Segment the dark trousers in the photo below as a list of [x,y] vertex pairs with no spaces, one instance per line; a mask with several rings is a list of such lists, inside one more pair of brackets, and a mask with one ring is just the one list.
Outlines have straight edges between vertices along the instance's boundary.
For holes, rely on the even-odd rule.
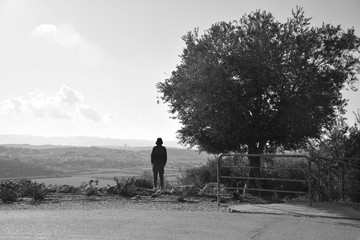
[[153,170],[154,186],[156,189],[157,185],[157,180],[159,174],[160,182],[160,186],[162,190],[164,186],[164,165],[163,161],[155,161],[153,164]]

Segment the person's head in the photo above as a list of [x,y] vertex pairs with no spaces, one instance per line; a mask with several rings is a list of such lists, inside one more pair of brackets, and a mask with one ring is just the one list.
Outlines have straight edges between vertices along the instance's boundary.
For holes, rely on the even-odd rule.
[[161,138],[157,138],[156,145],[162,145],[163,143],[162,139]]

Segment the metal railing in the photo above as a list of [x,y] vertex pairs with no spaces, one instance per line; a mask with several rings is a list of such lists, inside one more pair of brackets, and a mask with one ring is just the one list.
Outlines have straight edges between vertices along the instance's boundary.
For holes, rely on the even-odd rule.
[[[299,194],[307,194],[308,196],[309,205],[312,206],[312,199],[311,195],[312,191],[311,176],[312,170],[312,166],[310,157],[303,155],[267,154],[221,154],[217,159],[217,202],[220,206],[221,190],[221,180],[226,179],[231,181],[236,180],[245,180],[249,181],[253,180],[258,181],[271,181],[292,182],[296,182],[301,183],[307,185],[307,191],[298,191],[283,189],[277,189],[259,188],[253,187],[249,188],[245,186],[241,188],[239,186],[239,182],[236,183],[236,187],[224,187],[225,189],[240,190],[248,190],[262,192],[286,193]],[[279,178],[269,177],[271,178],[263,177],[251,177],[243,172],[242,176],[222,176],[222,169],[226,168],[239,169],[249,169],[253,168],[246,165],[243,161],[238,163],[242,164],[235,165],[230,163],[230,165],[222,165],[222,160],[226,157],[242,157],[238,160],[244,160],[244,158],[254,157],[267,158],[275,159],[290,158],[305,159],[306,164],[307,164],[306,168],[305,179]],[[294,168],[276,168],[272,167],[260,166],[260,169],[281,170],[279,169],[285,170],[296,169]],[[300,169],[304,170],[303,168]]]

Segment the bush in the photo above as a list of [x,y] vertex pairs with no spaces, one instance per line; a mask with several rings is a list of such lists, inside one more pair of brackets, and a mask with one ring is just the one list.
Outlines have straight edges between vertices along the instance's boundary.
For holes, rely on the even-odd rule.
[[31,180],[21,180],[20,183],[20,193],[22,197],[31,197],[34,201],[44,200],[48,192],[46,187],[45,184],[41,183],[32,182]]
[[20,196],[20,185],[14,180],[7,180],[5,181],[0,183],[0,199],[4,202],[16,202]]
[[16,202],[19,198],[24,197],[29,197],[36,201],[43,200],[44,200],[48,192],[47,191],[46,186],[42,183],[40,184],[27,179],[23,179],[19,181],[19,182],[15,180],[9,180],[5,181],[0,184],[0,199],[4,202]]
[[116,182],[116,187],[115,185],[114,193],[124,197],[130,197],[134,195],[135,193],[136,188],[135,185],[135,177],[131,177],[127,178],[123,177],[119,179],[119,178],[114,177],[114,181]]
[[[307,180],[308,176],[307,175],[308,167],[307,163],[304,159],[300,159],[292,158],[286,159],[282,158],[278,159],[275,158],[267,163],[267,168],[262,171],[262,177],[267,178],[287,179],[296,180]],[[264,180],[263,188],[268,189],[274,189],[286,191],[297,191],[308,192],[308,185],[307,183],[291,181],[278,181]],[[297,196],[297,193],[277,193],[279,197],[292,196]]]
[[[153,188],[153,175],[152,171],[144,171],[140,177],[136,177],[135,180],[135,186],[138,187],[142,188],[151,189]],[[164,188],[167,189],[173,188],[173,185],[168,181],[167,180],[165,176],[164,177]],[[160,182],[159,184],[160,179],[158,177],[158,186],[160,186]]]
[[150,189],[153,188],[153,177],[151,172],[149,171],[144,171],[140,177],[136,177],[135,180],[134,185],[137,187]]
[[216,159],[209,159],[207,163],[207,164],[204,165],[200,167],[187,169],[185,171],[181,171],[181,176],[179,179],[180,184],[185,185],[195,185],[195,186],[200,188],[204,187],[207,183],[212,182],[216,182],[217,180],[217,172]]

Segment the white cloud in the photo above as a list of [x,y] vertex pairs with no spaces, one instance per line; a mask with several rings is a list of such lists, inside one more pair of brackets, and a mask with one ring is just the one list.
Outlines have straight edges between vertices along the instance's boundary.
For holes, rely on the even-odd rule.
[[32,36],[37,37],[48,39],[50,39],[59,45],[68,47],[77,44],[81,43],[83,41],[80,35],[75,28],[75,27],[69,24],[61,24],[57,25],[51,24],[41,24],[35,28],[32,32]]
[[78,108],[78,110],[81,115],[82,116],[87,119],[90,119],[96,121],[102,121],[102,118],[96,110],[92,107],[85,105],[79,105]]
[[70,88],[70,87],[63,85],[59,91],[56,95],[56,97],[59,101],[60,103],[64,103],[70,105],[72,105],[83,102],[84,101],[83,97],[80,93],[75,90]]
[[99,66],[104,62],[105,56],[102,46],[98,44],[83,38],[73,25],[69,24],[61,24],[57,25],[51,24],[40,24],[31,32],[31,36],[35,39],[41,39],[46,42],[54,43],[58,46],[63,47],[73,48],[75,54],[74,56],[80,64],[89,67]]
[[34,117],[43,118],[47,117],[48,118],[66,120],[73,120],[79,118],[92,120],[97,122],[104,121],[108,121],[114,118],[113,115],[109,114],[101,115],[95,108],[84,103],[84,98],[79,92],[69,87],[64,85],[59,90],[54,96],[48,96],[39,91],[31,92],[28,98],[8,96],[9,98],[0,102],[0,113],[4,114],[13,113],[22,114],[27,113],[31,113]]
[[13,97],[11,94],[8,99],[0,102],[0,113],[7,113],[12,112],[21,113],[23,110],[26,101],[20,97]]
[[33,35],[45,35],[49,34],[51,35],[55,35],[57,30],[57,26],[56,26],[52,24],[41,24],[35,28],[32,32]]

